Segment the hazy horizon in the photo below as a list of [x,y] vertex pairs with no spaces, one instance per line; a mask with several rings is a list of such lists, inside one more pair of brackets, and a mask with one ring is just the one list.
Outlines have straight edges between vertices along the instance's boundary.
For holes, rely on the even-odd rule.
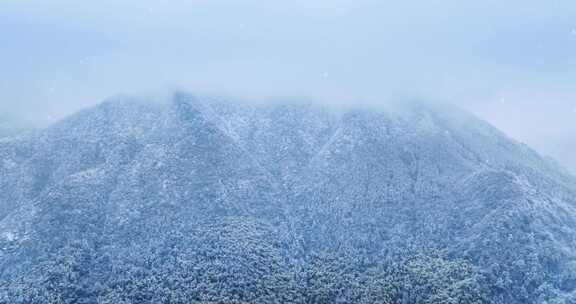
[[567,167],[576,170],[576,91],[576,3],[568,0],[542,1],[487,1],[462,3],[456,0],[406,1],[400,3],[368,0],[346,1],[296,1],[277,3],[253,0],[171,1],[101,1],[81,4],[68,0],[5,0],[0,6],[0,67],[0,111],[43,125],[118,93],[137,94],[179,87],[190,90],[259,100],[277,97],[303,97],[329,102],[353,104],[357,102],[377,104],[391,99],[414,98],[451,102],[471,111],[511,136],[558,160]]

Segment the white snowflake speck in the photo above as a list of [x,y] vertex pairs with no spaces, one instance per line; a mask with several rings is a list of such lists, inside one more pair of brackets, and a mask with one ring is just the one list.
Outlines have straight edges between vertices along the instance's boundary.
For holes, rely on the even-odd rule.
[[16,239],[16,235],[14,233],[10,232],[7,232],[3,234],[3,238],[9,242],[11,242],[15,240]]

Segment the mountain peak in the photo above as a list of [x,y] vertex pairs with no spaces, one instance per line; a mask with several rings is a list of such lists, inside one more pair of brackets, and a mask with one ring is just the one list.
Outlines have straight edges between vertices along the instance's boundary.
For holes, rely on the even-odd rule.
[[178,303],[183,299],[224,303],[272,303],[277,299],[299,303],[329,303],[337,301],[352,303],[436,303],[544,303],[533,299],[557,300],[569,299],[576,289],[572,279],[576,256],[576,182],[540,156],[473,116],[448,106],[409,104],[381,109],[364,108],[337,110],[311,104],[242,104],[178,93],[162,103],[120,96],[83,111],[33,135],[0,144],[0,303],[51,302],[48,297],[115,303],[123,301],[160,302],[162,298]]

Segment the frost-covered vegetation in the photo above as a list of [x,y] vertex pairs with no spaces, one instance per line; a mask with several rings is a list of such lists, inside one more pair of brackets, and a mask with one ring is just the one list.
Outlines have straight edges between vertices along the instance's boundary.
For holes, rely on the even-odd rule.
[[253,105],[196,99],[186,94],[178,94],[168,103],[149,103],[128,99],[108,101],[36,133],[0,142],[0,303],[480,303],[574,303],[576,299],[576,181],[523,145],[515,142],[484,123],[451,107],[410,104],[383,110],[353,109],[337,111],[306,104]]

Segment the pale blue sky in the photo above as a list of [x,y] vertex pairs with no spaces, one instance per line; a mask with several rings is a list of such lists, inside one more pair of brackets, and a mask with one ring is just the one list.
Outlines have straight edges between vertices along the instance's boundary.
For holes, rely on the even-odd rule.
[[9,110],[41,123],[45,123],[114,94],[151,91],[178,86],[192,90],[261,99],[276,96],[302,96],[337,102],[380,102],[400,96],[452,101],[475,112],[514,137],[558,158],[568,166],[576,167],[576,122],[576,1],[572,0],[406,0],[402,1],[370,0],[293,0],[289,1],[239,0],[190,0],[186,1],[116,0],[83,1],[69,0],[0,0],[0,112]]

